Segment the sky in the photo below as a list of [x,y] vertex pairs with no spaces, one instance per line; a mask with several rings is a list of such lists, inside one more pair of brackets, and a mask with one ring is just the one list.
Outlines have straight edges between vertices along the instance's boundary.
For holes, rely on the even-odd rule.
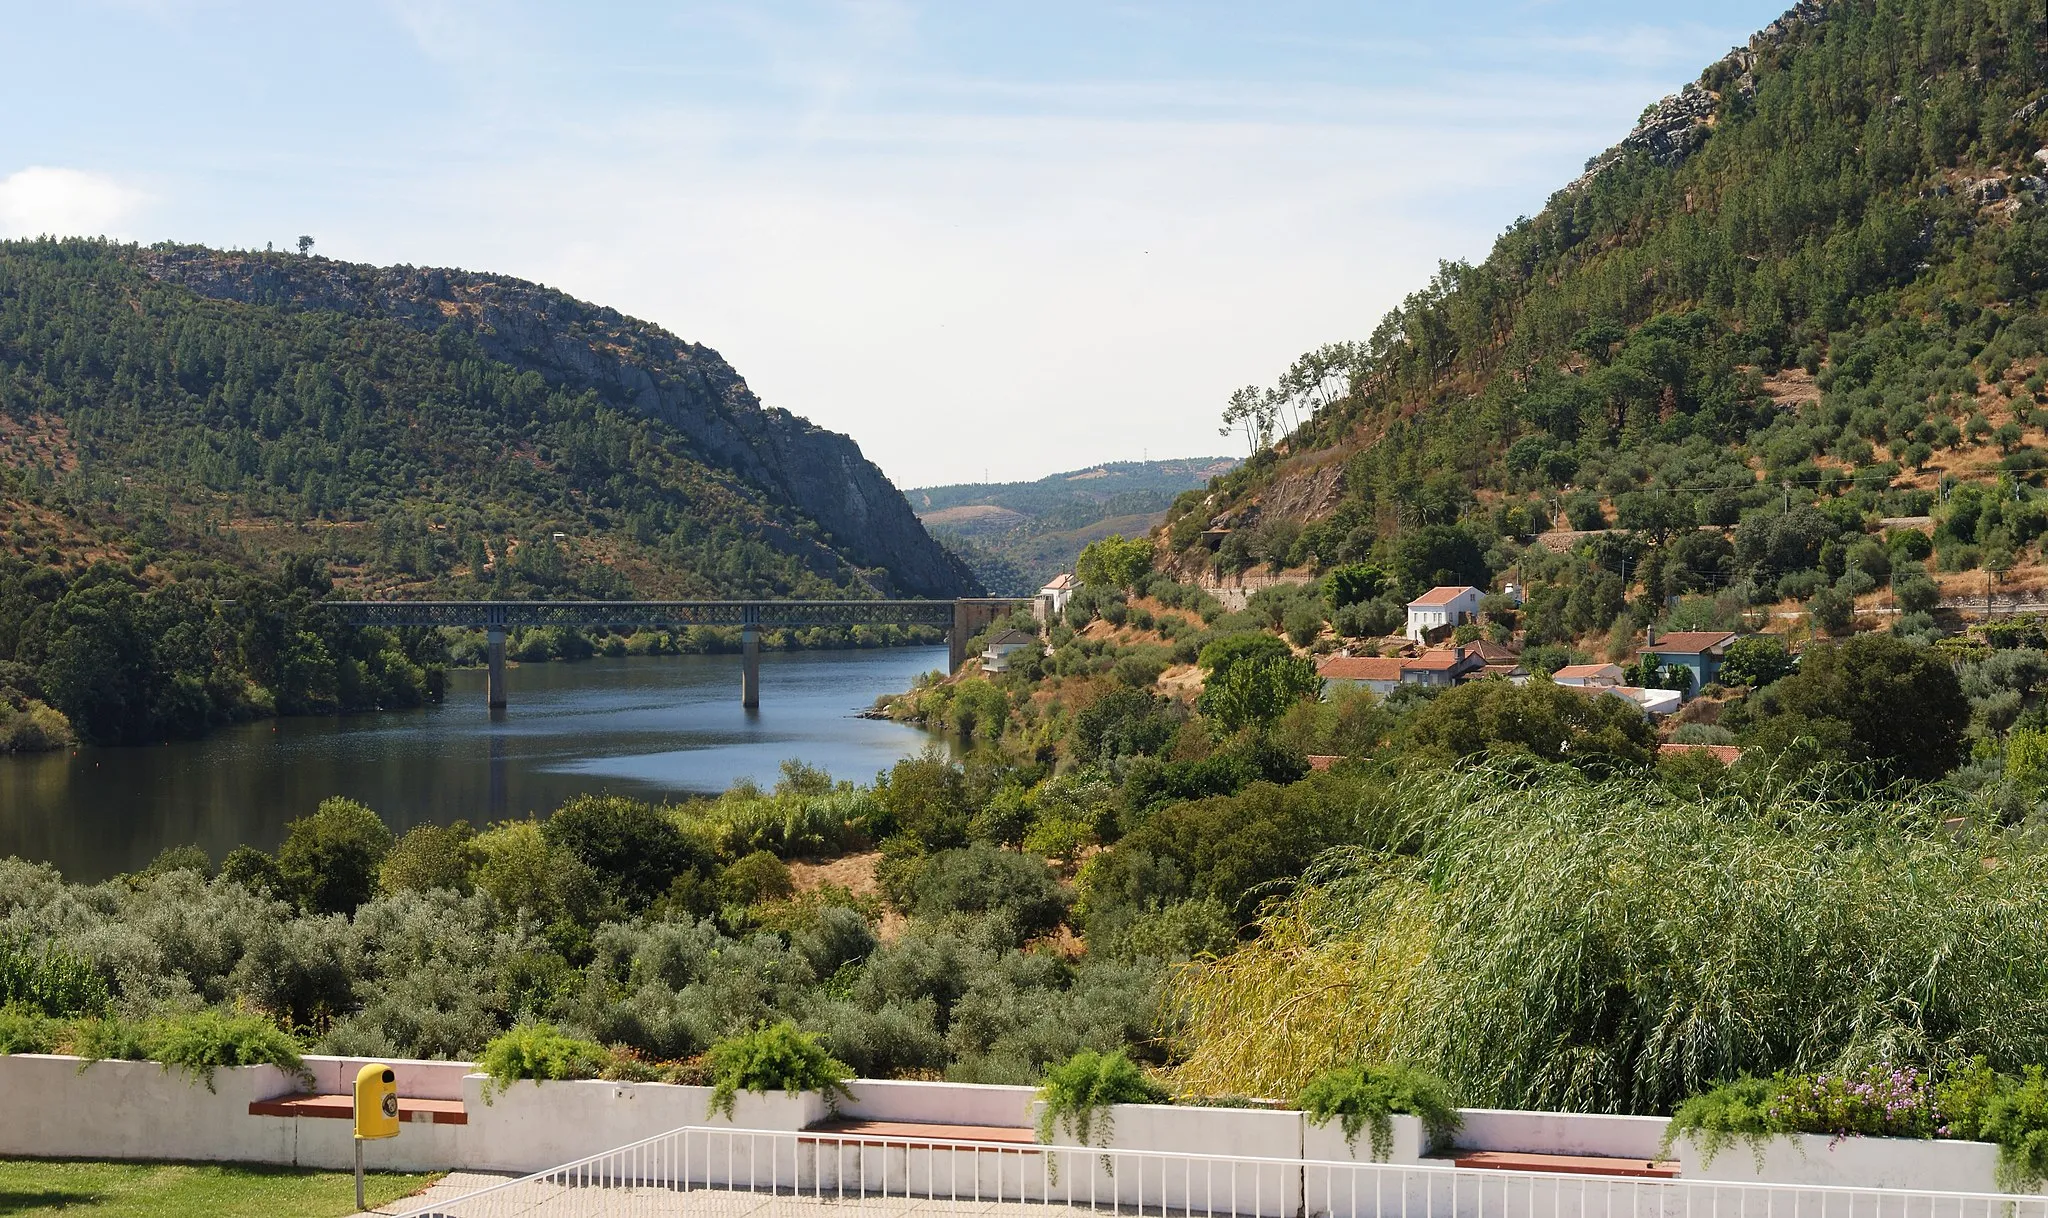
[[899,486],[1030,478],[1110,460],[1232,454],[1217,419],[1232,388],[1272,382],[1302,350],[1366,334],[1445,259],[1479,259],[1515,218],[1533,213],[1653,104],[1775,17],[1789,0],[1474,0],[1455,2],[881,0],[535,4],[522,0],[261,4],[214,0],[0,3],[0,236],[58,233],[255,248],[315,236],[315,253],[349,261],[455,266],[536,280],[650,321],[723,354],[765,402],[850,434]]

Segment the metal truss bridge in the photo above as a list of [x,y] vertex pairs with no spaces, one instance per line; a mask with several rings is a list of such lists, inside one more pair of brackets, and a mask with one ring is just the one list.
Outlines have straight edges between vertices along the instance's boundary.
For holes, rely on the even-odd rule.
[[926,626],[947,630],[952,671],[964,663],[966,640],[1023,600],[994,598],[958,600],[548,601],[328,601],[324,606],[353,625],[383,627],[456,627],[485,630],[488,644],[487,707],[495,712],[507,706],[505,639],[508,630],[547,627],[595,629],[675,629],[693,626],[736,627],[741,631],[743,708],[759,707],[759,642],[761,629],[867,625]]

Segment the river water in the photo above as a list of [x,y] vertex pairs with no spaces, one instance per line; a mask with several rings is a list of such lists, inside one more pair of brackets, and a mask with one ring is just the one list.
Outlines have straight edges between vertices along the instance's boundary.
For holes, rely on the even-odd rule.
[[481,670],[452,671],[446,703],[420,710],[264,721],[227,728],[195,742],[0,758],[0,853],[54,863],[69,879],[90,881],[141,868],[167,846],[197,843],[217,861],[238,844],[275,849],[287,823],[332,795],[350,796],[377,810],[396,833],[424,822],[487,821],[545,813],[573,794],[603,790],[647,799],[719,791],[743,776],[771,786],[782,759],[797,757],[838,777],[862,782],[933,740],[914,727],[854,717],[882,694],[904,691],[918,674],[946,666],[945,647],[762,655],[761,710],[740,708],[737,656],[647,657],[518,666],[509,674],[509,712],[495,720],[486,713]]

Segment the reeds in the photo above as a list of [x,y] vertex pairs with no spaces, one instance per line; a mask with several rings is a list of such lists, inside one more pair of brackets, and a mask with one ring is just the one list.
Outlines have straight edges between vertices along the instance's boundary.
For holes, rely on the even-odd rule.
[[1438,1072],[1463,1103],[1604,1112],[1664,1112],[1694,1092],[1743,1071],[1814,1070],[1879,1061],[1940,1064],[1983,1053],[2001,1070],[2048,1060],[2048,851],[2022,837],[1958,822],[1939,796],[1862,791],[1839,781],[1690,801],[1642,779],[1589,780],[1558,767],[1479,767],[1410,776],[1384,793],[1383,840],[1326,856],[1297,898],[1265,917],[1259,939],[1231,956],[1184,967],[1170,989],[1183,1087],[1288,1094],[1322,1069],[1354,1061],[1407,1063]]

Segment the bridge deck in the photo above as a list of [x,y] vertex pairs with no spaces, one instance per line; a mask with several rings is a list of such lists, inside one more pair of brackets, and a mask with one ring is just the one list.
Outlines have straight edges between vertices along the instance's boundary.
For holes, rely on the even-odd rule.
[[374,626],[447,626],[506,629],[551,626],[601,627],[754,626],[777,628],[831,625],[917,625],[952,628],[958,602],[930,600],[703,601],[329,601],[326,605],[352,624]]

